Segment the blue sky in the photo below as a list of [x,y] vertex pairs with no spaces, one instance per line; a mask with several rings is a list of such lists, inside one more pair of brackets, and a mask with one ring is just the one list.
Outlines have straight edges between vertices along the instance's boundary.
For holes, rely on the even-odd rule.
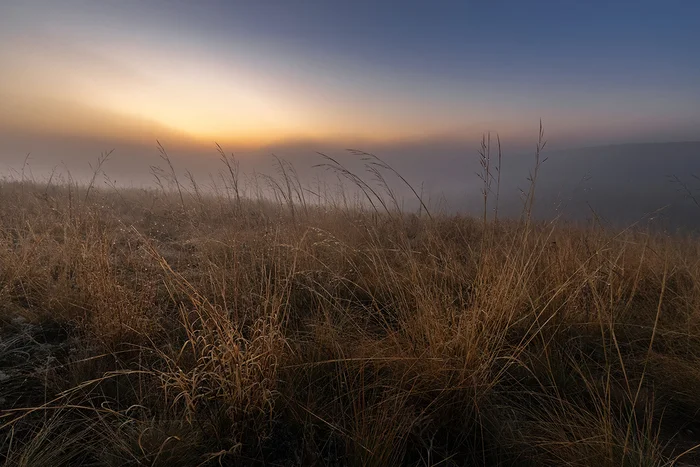
[[[0,115],[0,125],[20,127],[31,133],[59,131],[73,135],[147,138],[159,132],[200,141],[218,139],[250,146],[290,140],[345,140],[390,141],[445,137],[456,138],[491,130],[519,139],[541,118],[565,141],[581,145],[597,134],[600,140],[691,139],[700,131],[700,61],[696,58],[700,35],[700,1],[621,1],[617,2],[563,1],[423,2],[321,1],[124,1],[118,2],[9,0],[0,5],[0,55],[9,70],[3,92],[18,116]],[[47,105],[40,123],[25,109]]]

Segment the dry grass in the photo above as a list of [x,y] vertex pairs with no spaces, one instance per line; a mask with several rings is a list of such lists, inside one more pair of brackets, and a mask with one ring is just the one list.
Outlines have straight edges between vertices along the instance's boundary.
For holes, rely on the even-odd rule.
[[245,192],[235,159],[220,151],[229,178],[214,196],[201,189],[190,175],[190,188],[179,180],[164,148],[160,147],[169,172],[153,170],[162,189],[107,191],[91,186],[7,180],[0,187],[0,457],[6,465],[339,465],[669,466],[698,463],[694,448],[700,441],[700,370],[700,250],[696,239],[664,236],[634,228],[618,232],[531,220],[536,169],[523,220],[488,219],[489,196],[501,166],[490,162],[490,138],[482,149],[484,220],[430,213],[420,199],[420,216],[404,214],[383,173],[395,171],[374,155],[365,154],[376,189],[328,157],[323,165],[362,189],[363,204],[327,198],[303,188],[290,163],[277,159],[280,177],[267,179],[273,202]]

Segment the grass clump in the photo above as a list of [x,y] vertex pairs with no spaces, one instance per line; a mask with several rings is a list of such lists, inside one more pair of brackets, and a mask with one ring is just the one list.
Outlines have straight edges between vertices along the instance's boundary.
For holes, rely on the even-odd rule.
[[[266,179],[271,197],[253,196],[239,179],[239,163],[218,148],[226,169],[225,187],[206,192],[189,176],[192,188],[180,182],[163,146],[158,146],[169,171],[153,169],[160,189],[107,191],[94,185],[5,180],[0,186],[0,457],[6,465],[495,465],[650,466],[693,465],[700,436],[698,385],[700,350],[700,254],[695,240],[632,228],[622,231],[538,221],[532,216],[537,169],[533,173],[522,220],[491,217],[489,199],[498,198],[501,159],[492,164],[490,137],[481,146],[484,216],[480,220],[431,212],[418,194],[419,214],[406,214],[383,173],[397,173],[377,156],[355,151],[368,165],[375,187],[325,155],[320,165],[355,184],[360,194],[357,202],[323,197],[303,186],[290,163],[277,158],[279,177]],[[544,143],[541,131],[535,167],[539,168]]]

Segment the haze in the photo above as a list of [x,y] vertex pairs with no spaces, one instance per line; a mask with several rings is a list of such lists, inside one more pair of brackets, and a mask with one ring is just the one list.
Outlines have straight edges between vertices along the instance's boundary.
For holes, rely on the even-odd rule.
[[252,168],[268,164],[271,151],[308,167],[316,149],[331,152],[352,146],[386,155],[416,182],[427,181],[433,191],[465,183],[464,177],[473,178],[472,162],[482,133],[497,132],[510,152],[520,154],[533,147],[540,118],[544,121],[551,150],[624,143],[659,143],[700,140],[700,3],[693,1],[621,1],[615,2],[541,1],[455,2],[289,1],[158,1],[4,0],[0,6],[0,162],[15,168],[29,152],[38,172],[63,163],[80,171],[103,150],[116,149],[109,171],[132,182],[148,180],[147,166],[157,161],[156,138],[165,144],[181,163],[204,173],[215,169],[214,141],[244,157]]

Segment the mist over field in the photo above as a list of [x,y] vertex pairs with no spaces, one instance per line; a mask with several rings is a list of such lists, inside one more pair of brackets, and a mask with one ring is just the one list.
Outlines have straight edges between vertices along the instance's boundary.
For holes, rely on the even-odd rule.
[[[700,174],[700,142],[619,144],[571,149],[545,147],[539,181],[536,216],[547,221],[559,217],[565,220],[584,221],[594,219],[615,227],[623,227],[639,222],[665,229],[696,229],[700,224],[697,207],[687,191],[700,194],[700,182],[692,176]],[[339,183],[336,174],[318,166],[324,162],[318,152],[331,156],[359,175],[371,181],[359,156],[354,156],[345,148],[360,149],[381,157],[424,194],[432,206],[444,212],[479,215],[483,209],[482,186],[478,177],[480,140],[475,136],[470,142],[441,139],[386,144],[359,141],[341,146],[337,143],[304,141],[232,152],[240,162],[242,172],[249,176],[247,183],[252,186],[255,173],[272,175],[276,173],[274,155],[291,162],[310,190],[322,184],[333,185]],[[151,166],[163,166],[154,140],[153,145],[116,142],[112,145],[99,140],[79,142],[51,138],[22,143],[16,135],[3,140],[0,162],[4,174],[17,176],[25,165],[25,176],[44,181],[52,171],[65,175],[69,172],[77,180],[88,180],[92,174],[90,167],[104,151],[115,149],[103,170],[106,176],[121,186],[155,187]],[[503,215],[517,218],[522,208],[522,191],[529,185],[528,178],[534,166],[534,142],[516,141],[513,145],[502,139],[502,156],[500,209]],[[167,140],[162,140],[181,176],[189,170],[204,187],[219,182],[223,166],[213,142],[209,147],[197,146],[168,148]],[[393,179],[395,191],[404,199],[406,209],[414,209],[418,206],[414,196],[398,179]],[[494,159],[497,153],[496,135],[492,133],[492,150]]]
[[242,467],[246,466],[419,467],[700,467],[700,4],[697,0],[539,1],[213,0],[0,0],[0,465],[11,467]]

